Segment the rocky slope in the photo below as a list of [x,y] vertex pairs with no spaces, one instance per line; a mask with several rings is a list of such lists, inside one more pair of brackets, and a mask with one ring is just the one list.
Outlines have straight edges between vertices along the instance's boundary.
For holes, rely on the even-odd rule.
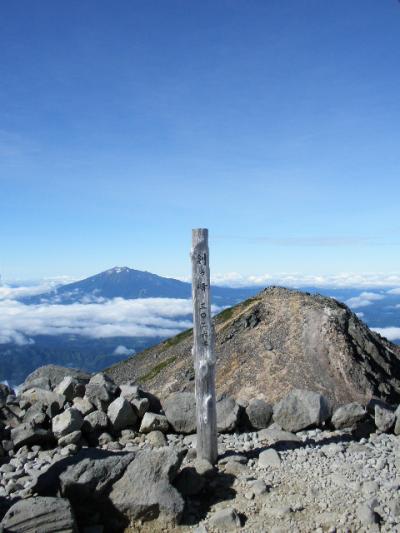
[[[333,299],[292,290],[272,287],[264,290],[255,297],[223,312],[215,318],[217,365],[217,392],[230,394],[239,399],[263,398],[270,402],[277,401],[293,388],[311,389],[323,393],[335,404],[357,401],[366,401],[373,396],[393,402],[400,400],[400,351],[398,347],[370,330],[361,320],[344,305]],[[129,379],[150,389],[162,398],[174,391],[194,390],[194,377],[191,353],[192,341],[192,331],[187,331],[108,369],[107,372],[118,384]]]

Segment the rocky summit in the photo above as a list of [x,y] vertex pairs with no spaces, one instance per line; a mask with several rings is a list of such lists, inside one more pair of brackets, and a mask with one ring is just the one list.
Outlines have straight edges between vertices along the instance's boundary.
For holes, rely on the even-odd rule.
[[334,407],[329,399],[316,391],[295,388],[273,405],[260,398],[245,402],[226,394],[217,401],[218,443],[218,462],[213,466],[196,454],[195,398],[192,392],[175,392],[162,399],[130,382],[118,385],[108,376],[101,373],[90,376],[70,369],[50,366],[38,369],[23,385],[18,394],[3,384],[0,389],[0,531],[12,533],[115,533],[151,532],[214,533],[232,531],[253,532],[387,532],[400,531],[400,407],[374,398],[366,404],[354,402]]
[[[347,307],[334,299],[293,290],[272,287],[264,290],[256,296],[232,308],[227,309],[215,317],[217,365],[217,393],[228,394],[242,400],[258,398],[275,403],[294,388],[309,389],[323,394],[335,405],[357,401],[366,403],[373,396],[392,402],[400,401],[400,348],[373,332]],[[108,369],[107,373],[119,384],[128,379],[149,388],[163,399],[173,392],[192,391],[194,387],[194,373],[191,353],[193,332],[189,330]]]

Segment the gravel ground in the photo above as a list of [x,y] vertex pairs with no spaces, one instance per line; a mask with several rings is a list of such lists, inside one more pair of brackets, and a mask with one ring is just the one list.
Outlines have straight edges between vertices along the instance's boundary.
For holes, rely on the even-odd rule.
[[[186,498],[187,504],[183,525],[169,531],[194,531],[198,533],[234,530],[248,532],[345,532],[362,531],[400,532],[400,475],[397,471],[400,466],[400,439],[394,435],[373,433],[368,439],[352,440],[350,433],[345,431],[332,432],[317,430],[301,432],[296,435],[300,442],[275,442],[268,430],[257,432],[219,436],[220,457],[216,473],[206,478],[206,482],[199,492]],[[24,448],[6,463],[0,465],[0,496],[9,500],[31,496],[30,488],[37,475],[45,471],[56,461],[75,452],[74,444],[46,452],[35,446],[31,452]],[[187,448],[188,452],[183,468],[194,462],[195,436],[168,435],[168,445]],[[142,434],[126,440],[123,445],[112,442],[102,448],[132,450],[150,446]],[[130,531],[156,531],[154,523],[142,524],[138,523]]]

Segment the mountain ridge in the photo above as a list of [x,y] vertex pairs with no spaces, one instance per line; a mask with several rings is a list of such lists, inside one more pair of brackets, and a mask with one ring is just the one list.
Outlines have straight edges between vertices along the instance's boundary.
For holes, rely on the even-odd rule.
[[[336,404],[354,401],[365,401],[374,396],[391,401],[400,400],[400,348],[372,331],[345,305],[331,298],[278,287],[272,287],[264,290],[252,298],[215,316],[217,364],[217,393],[229,394],[244,400],[260,397],[274,403],[293,388],[308,388],[325,394]],[[107,369],[107,373],[117,382],[130,380],[148,387],[162,398],[175,391],[194,389],[194,373],[191,355],[192,333],[189,329],[177,336]]]

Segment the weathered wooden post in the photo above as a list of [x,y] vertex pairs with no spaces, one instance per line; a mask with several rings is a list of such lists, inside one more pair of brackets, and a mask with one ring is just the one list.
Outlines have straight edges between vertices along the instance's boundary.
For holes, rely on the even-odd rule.
[[211,320],[210,275],[209,262],[208,229],[193,229],[192,234],[192,249],[191,253],[192,267],[192,284],[194,339],[193,351],[195,372],[196,412],[197,424],[197,457],[205,459],[212,464],[216,463],[218,454],[217,445],[217,430],[215,384],[215,370],[214,333]]

